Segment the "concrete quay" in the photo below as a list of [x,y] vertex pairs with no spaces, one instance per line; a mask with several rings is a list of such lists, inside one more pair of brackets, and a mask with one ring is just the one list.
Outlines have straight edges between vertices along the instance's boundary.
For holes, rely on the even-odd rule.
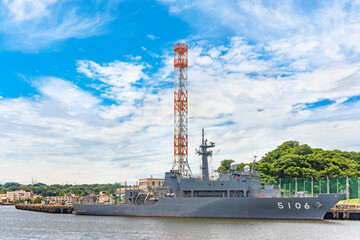
[[360,206],[358,205],[350,205],[342,204],[340,205],[336,205],[327,212],[324,219],[347,220],[360,220]]
[[43,212],[52,213],[56,213],[71,214],[73,210],[73,206],[71,205],[64,205],[48,204],[44,205],[40,204],[16,204],[15,207],[16,209],[32,211]]

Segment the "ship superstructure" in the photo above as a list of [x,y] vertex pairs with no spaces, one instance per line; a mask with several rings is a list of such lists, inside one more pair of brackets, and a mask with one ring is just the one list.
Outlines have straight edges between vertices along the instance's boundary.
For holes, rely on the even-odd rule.
[[261,187],[261,179],[255,168],[250,169],[248,165],[242,171],[238,171],[236,164],[232,165],[231,173],[224,174],[220,174],[217,180],[209,180],[208,169],[208,157],[212,153],[207,149],[215,146],[215,143],[208,144],[204,137],[204,131],[203,129],[202,139],[202,143],[197,151],[202,157],[202,173],[201,178],[196,178],[182,175],[179,171],[173,170],[165,173],[165,180],[162,187],[152,189],[152,193],[137,189],[129,189],[125,191],[125,196],[123,204],[74,204],[75,213],[81,215],[99,215],[132,216],[175,217],[229,218],[280,219],[312,219],[321,220],[329,209],[345,196],[345,194],[320,194],[316,196],[286,197],[281,197],[280,189],[274,186]]

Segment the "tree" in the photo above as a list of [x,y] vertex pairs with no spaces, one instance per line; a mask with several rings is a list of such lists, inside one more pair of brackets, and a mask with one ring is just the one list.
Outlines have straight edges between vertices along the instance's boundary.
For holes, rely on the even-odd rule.
[[0,183],[0,193],[4,194],[9,191],[24,190],[28,192],[32,192],[39,195],[44,196],[53,196],[64,195],[70,193],[80,196],[85,196],[91,194],[97,194],[101,191],[105,191],[114,190],[121,187],[121,184],[117,183],[113,184],[91,184],[75,185],[68,184],[64,185],[56,184],[48,186],[48,185],[41,183],[25,185],[21,185],[20,183],[6,183],[2,185]]
[[248,164],[242,163],[238,164],[237,165],[237,170],[239,171],[243,171],[245,166],[249,166],[251,170],[252,166],[252,163],[246,163]]
[[33,203],[41,203],[43,199],[42,197],[37,197],[34,201],[33,199]]
[[316,178],[333,177],[360,177],[360,153],[352,152],[343,152],[339,150],[325,151],[319,148],[312,148],[306,144],[300,145],[299,142],[293,141],[287,141],[282,144],[272,151],[268,152],[260,161],[257,165],[258,170],[261,172],[262,177],[269,179],[272,178],[307,178],[312,177]]
[[[278,178],[322,178],[329,177],[340,178],[348,176],[349,177],[360,177],[360,153],[354,152],[348,152],[337,150],[328,151],[317,148],[312,148],[306,144],[301,144],[296,141],[286,141],[275,149],[265,154],[257,164],[256,162],[256,168],[260,171],[262,178],[266,179],[266,183],[273,182]],[[221,166],[218,168],[218,172],[226,173],[230,173],[230,167],[234,160],[226,159],[221,162]],[[237,167],[238,170],[242,170],[246,164],[251,167],[252,164],[239,163]]]
[[226,159],[222,161],[221,160],[221,165],[218,169],[217,171],[220,173],[229,173],[231,168],[231,164],[236,161],[230,159]]

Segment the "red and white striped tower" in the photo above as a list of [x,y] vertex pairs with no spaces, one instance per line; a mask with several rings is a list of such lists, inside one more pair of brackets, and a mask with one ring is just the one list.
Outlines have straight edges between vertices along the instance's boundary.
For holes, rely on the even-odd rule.
[[182,43],[178,43],[174,45],[174,161],[173,165],[172,170],[177,171],[184,176],[191,176],[191,171],[190,167],[188,163],[188,78],[187,80],[188,72],[188,46]]

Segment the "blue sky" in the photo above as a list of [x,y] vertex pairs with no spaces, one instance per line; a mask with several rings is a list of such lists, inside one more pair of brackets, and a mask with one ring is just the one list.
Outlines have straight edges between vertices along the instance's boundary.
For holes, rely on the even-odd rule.
[[189,159],[193,173],[198,174],[200,161],[192,151],[200,142],[201,128],[205,126],[209,140],[216,142],[218,147],[211,167],[216,168],[223,159],[230,158],[240,162],[250,162],[253,155],[261,156],[283,142],[292,139],[316,147],[354,151],[359,151],[360,97],[360,1],[354,1],[202,1],[119,1],[2,0],[0,4],[0,143],[0,182],[14,181],[29,183],[33,177],[44,183],[80,183],[134,181],[139,178],[151,176],[162,177],[163,172],[171,168],[173,158],[173,45],[178,42],[189,44]]

